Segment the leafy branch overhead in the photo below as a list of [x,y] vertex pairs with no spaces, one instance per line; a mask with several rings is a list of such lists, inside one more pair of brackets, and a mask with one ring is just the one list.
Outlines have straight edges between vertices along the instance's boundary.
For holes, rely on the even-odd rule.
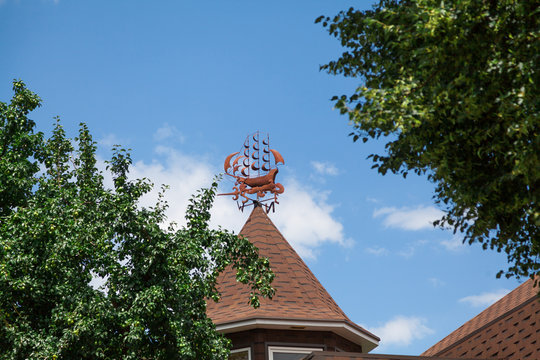
[[[238,280],[251,285],[252,293],[246,302],[257,308],[260,296],[272,296],[274,291],[270,284],[273,278],[267,259],[259,258],[257,249],[247,240],[224,230],[210,230],[208,222],[217,184],[201,190],[192,198],[186,213],[187,226],[179,230],[161,228],[167,206],[162,192],[154,208],[141,208],[137,201],[153,187],[149,180],[132,180],[128,177],[131,161],[129,153],[117,147],[107,167],[113,177],[114,189],[104,187],[104,174],[97,168],[95,143],[85,125],[81,124],[78,137],[72,142],[66,135],[58,119],[51,137],[47,141],[42,133],[34,133],[34,124],[26,115],[40,104],[39,98],[27,89],[21,81],[15,81],[14,96],[10,104],[0,103],[0,200],[0,358],[5,359],[106,359],[227,359],[230,344],[206,316],[206,301],[217,300],[216,279],[226,266],[234,266],[238,272]],[[94,288],[90,283],[99,279],[103,282],[101,289]]]
[[406,176],[409,171],[426,175],[436,186],[434,198],[446,211],[445,217],[435,223],[464,233],[464,242],[481,242],[483,247],[507,252],[509,269],[499,272],[508,276],[531,276],[540,272],[540,208],[538,203],[540,191],[540,72],[540,8],[536,1],[417,0],[413,1],[381,0],[372,10],[359,11],[352,8],[331,18],[322,16],[317,19],[332,35],[339,39],[345,50],[340,58],[320,67],[332,74],[358,78],[360,85],[354,94],[334,97],[335,107],[350,118],[353,140],[386,137],[386,153],[370,155],[381,175],[389,171]]

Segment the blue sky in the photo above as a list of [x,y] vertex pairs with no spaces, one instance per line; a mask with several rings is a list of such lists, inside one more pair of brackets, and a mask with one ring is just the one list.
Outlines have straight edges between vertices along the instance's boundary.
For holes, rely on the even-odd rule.
[[[382,338],[381,346],[372,352],[403,354],[419,354],[486,307],[490,303],[519,284],[517,280],[495,279],[496,272],[507,265],[505,256],[460,243],[460,237],[447,230],[435,229],[428,223],[441,215],[432,199],[434,186],[423,177],[380,176],[365,158],[371,153],[384,151],[384,140],[352,144],[348,120],[332,108],[331,96],[351,93],[360,84],[357,80],[332,76],[319,71],[319,66],[339,56],[340,44],[313,21],[320,15],[332,15],[350,7],[369,9],[371,1],[196,1],[92,1],[0,0],[0,100],[6,102],[11,98],[11,80],[20,78],[43,98],[43,106],[32,114],[40,130],[50,132],[54,116],[59,115],[68,133],[75,137],[79,122],[87,123],[99,145],[99,156],[106,160],[114,143],[131,148],[134,160],[133,175],[169,185],[170,221],[182,222],[186,200],[195,189],[209,184],[214,175],[222,171],[223,158],[239,149],[246,135],[258,130],[270,133],[272,144],[286,158],[278,176],[286,189],[272,219],[349,317]],[[213,222],[238,232],[248,214],[239,212],[231,199],[219,198],[215,205]],[[229,191],[232,182],[224,180],[222,190]]]

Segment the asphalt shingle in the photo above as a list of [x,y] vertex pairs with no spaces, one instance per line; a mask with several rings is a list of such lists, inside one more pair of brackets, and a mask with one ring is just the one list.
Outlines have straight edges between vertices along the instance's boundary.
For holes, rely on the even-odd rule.
[[273,299],[262,299],[260,308],[254,309],[248,305],[249,287],[236,281],[235,272],[231,267],[225,270],[218,279],[218,288],[222,296],[218,303],[208,301],[207,313],[216,325],[257,318],[262,319],[270,319],[338,321],[344,322],[369,335],[376,337],[352,322],[340,308],[265,213],[262,207],[256,205],[240,233],[251,241],[260,250],[260,255],[268,257],[275,276],[273,287],[277,290]]

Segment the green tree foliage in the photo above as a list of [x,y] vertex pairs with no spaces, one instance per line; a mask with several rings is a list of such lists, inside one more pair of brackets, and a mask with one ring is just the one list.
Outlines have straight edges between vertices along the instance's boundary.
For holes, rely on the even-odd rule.
[[[104,186],[104,176],[96,167],[96,147],[86,126],[81,124],[79,135],[73,142],[67,138],[58,120],[51,137],[45,141],[42,133],[33,133],[34,123],[26,117],[28,113],[39,105],[39,98],[28,90],[22,82],[14,82],[15,95],[9,105],[1,103],[0,211],[0,359],[227,359],[229,341],[218,333],[206,313],[206,299],[217,299],[216,278],[229,264],[236,268],[238,281],[251,284],[253,292],[245,302],[257,307],[259,296],[272,296],[271,282],[273,278],[267,259],[259,258],[257,249],[248,241],[223,230],[212,230],[207,226],[217,183],[196,193],[186,211],[187,226],[179,230],[162,228],[166,206],[162,193],[154,208],[140,208],[137,200],[153,187],[148,180],[129,180],[128,175],[131,160],[128,152],[117,148],[108,164],[114,183],[113,190]],[[104,282],[102,289],[95,289],[89,282],[100,277]]]
[[382,175],[389,171],[406,176],[409,171],[426,175],[436,186],[434,198],[446,211],[445,216],[436,223],[464,233],[464,241],[482,243],[483,247],[507,252],[509,268],[499,273],[508,276],[531,276],[540,272],[540,211],[538,202],[540,190],[540,94],[538,90],[540,79],[540,8],[537,1],[498,0],[494,1],[462,0],[381,0],[371,11],[358,11],[352,8],[332,18],[322,16],[317,19],[334,36],[338,38],[345,49],[340,58],[321,67],[330,73],[358,78],[361,84],[353,95],[334,96],[336,108],[348,116],[353,127],[353,140],[386,137],[386,154],[371,154],[375,166]]
[[8,214],[12,208],[23,205],[29,196],[34,182],[33,176],[39,169],[38,164],[31,159],[42,141],[42,134],[33,134],[35,123],[27,118],[27,114],[38,107],[40,103],[39,97],[31,92],[20,82],[15,82],[13,87],[14,96],[10,104],[0,103],[0,216]]

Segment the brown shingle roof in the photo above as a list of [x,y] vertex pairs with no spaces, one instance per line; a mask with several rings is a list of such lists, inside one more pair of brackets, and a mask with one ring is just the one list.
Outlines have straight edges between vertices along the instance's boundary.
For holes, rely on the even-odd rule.
[[378,338],[352,322],[340,308],[268,217],[260,206],[256,206],[239,234],[248,238],[254,245],[258,247],[261,255],[269,258],[272,269],[275,274],[275,278],[272,285],[277,290],[273,299],[262,299],[260,308],[254,309],[248,305],[249,287],[236,281],[235,274],[232,268],[227,268],[220,276],[218,280],[218,288],[222,296],[218,304],[209,300],[206,312],[216,325],[235,322],[250,319],[289,319],[319,321],[336,321],[343,322],[376,339]]
[[[337,352],[325,352],[316,351],[304,358],[306,360],[474,360],[472,359],[463,359],[449,358],[445,357],[417,356],[396,355],[378,354],[357,353]],[[480,359],[474,359],[477,360],[482,360]]]
[[[336,352],[323,352],[317,351],[307,356],[304,360],[459,360],[455,358],[444,358],[436,357],[395,355],[377,354],[356,353]],[[466,359],[460,359],[463,360],[468,360]]]
[[540,359],[540,304],[536,297],[538,289],[533,286],[534,282],[530,279],[505,296],[423,353],[424,356],[441,356],[474,357],[478,355],[487,358],[492,357],[510,359]]

